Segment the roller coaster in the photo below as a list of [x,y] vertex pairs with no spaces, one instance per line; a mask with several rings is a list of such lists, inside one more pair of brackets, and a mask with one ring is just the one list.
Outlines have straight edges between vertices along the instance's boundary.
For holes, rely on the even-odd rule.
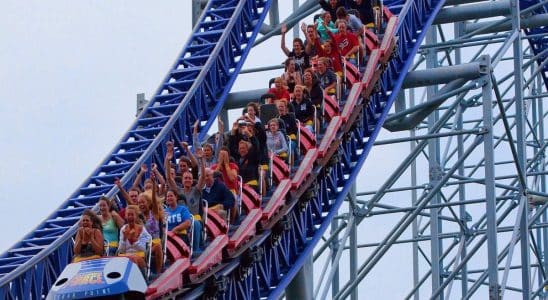
[[[276,187],[270,198],[262,201],[250,191],[242,199],[245,213],[238,229],[228,235],[219,233],[204,254],[192,262],[178,238],[168,238],[168,255],[176,262],[149,286],[148,297],[246,299],[287,297],[353,299],[381,296],[383,287],[396,289],[393,298],[420,299],[521,297],[525,299],[546,297],[548,249],[546,174],[543,100],[548,90],[546,71],[548,2],[541,0],[474,1],[470,0],[385,0],[384,25],[359,79],[351,82],[339,104],[326,99],[325,128],[319,136],[303,134],[298,149],[304,155],[294,170],[280,163],[273,167]],[[198,120],[202,124],[201,141],[229,101],[231,89],[255,43],[279,33],[279,24],[271,24],[271,32],[260,32],[270,10],[272,16],[279,3],[274,0],[209,0],[186,45],[146,107],[120,141],[86,181],[39,226],[0,256],[0,298],[5,299],[38,299],[44,297],[70,261],[77,224],[83,210],[94,206],[102,195],[113,197],[118,193],[114,181],[118,178],[128,187],[143,163],[164,162],[166,141],[191,142],[193,124]],[[376,150],[406,144],[407,154],[382,158],[390,175],[367,181],[385,172],[366,169],[373,176],[359,179],[363,165],[368,166]],[[305,1],[285,22],[292,26],[318,9],[317,1]],[[210,231],[227,232],[221,221],[208,227]],[[368,191],[357,191],[355,182],[366,182]],[[390,272],[389,283],[379,283],[382,272]],[[323,271],[313,276],[310,270],[312,263]],[[393,250],[403,244],[407,252]],[[383,128],[392,133],[380,135]],[[396,266],[385,261],[396,260]],[[457,281],[461,288],[452,288]]]

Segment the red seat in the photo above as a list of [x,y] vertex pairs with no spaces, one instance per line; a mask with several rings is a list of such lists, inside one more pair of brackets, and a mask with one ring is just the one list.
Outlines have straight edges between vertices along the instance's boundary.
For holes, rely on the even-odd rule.
[[366,53],[370,53],[375,49],[379,47],[380,43],[380,41],[375,33],[369,29],[366,28],[364,32],[365,39]]
[[308,175],[311,174],[314,164],[317,158],[317,148],[312,149],[308,150],[292,180],[292,189],[297,189],[303,182]]
[[299,123],[299,128],[300,132],[299,139],[299,147],[301,151],[305,153],[310,149],[316,147],[316,138],[315,134],[311,132],[308,128]]
[[154,299],[166,294],[183,286],[183,274],[187,269],[190,265],[190,261],[187,257],[182,259],[179,259],[172,263],[167,270],[162,273],[158,278],[151,283],[147,289],[146,293],[147,299],[150,298]]
[[331,120],[333,117],[339,114],[339,106],[338,102],[335,98],[335,97],[324,92],[324,117],[325,117],[327,121]]
[[380,62],[384,64],[387,63],[394,50],[396,42],[395,37],[398,21],[398,16],[393,16],[395,17],[390,18],[388,22],[382,42],[380,47],[381,55]]
[[210,209],[209,208],[207,213],[208,217],[205,226],[208,233],[211,238],[213,239],[218,236],[224,234],[228,231],[228,226],[225,221],[219,214],[214,211]]
[[360,76],[359,69],[353,64],[347,61],[345,64],[345,78],[347,86],[350,86],[356,82],[360,81]]
[[333,143],[337,135],[339,129],[342,123],[342,120],[340,116],[335,116],[330,122],[327,128],[321,143],[318,149],[318,158],[323,158],[326,154],[329,148]]
[[213,267],[221,263],[223,259],[223,250],[228,243],[228,239],[227,235],[223,235],[217,236],[207,247],[188,269],[190,276],[190,280],[194,281]]
[[380,50],[374,49],[367,63],[366,69],[363,76],[362,81],[364,85],[363,91],[364,93],[364,98],[369,98],[380,76],[379,62],[380,58]]
[[190,249],[186,243],[178,236],[172,231],[167,231],[167,238],[166,245],[168,258],[172,261],[174,261],[182,257],[190,257]]
[[272,196],[268,202],[262,213],[261,221],[263,225],[268,222],[272,217],[278,213],[280,208],[285,204],[286,197],[291,187],[291,181],[288,179],[283,179],[280,183],[276,189]]
[[351,115],[355,108],[359,98],[360,98],[363,87],[363,83],[359,82],[354,84],[353,84],[348,96],[344,107],[341,116],[343,124],[344,123],[346,123]]
[[259,194],[250,186],[244,183],[242,186],[242,204],[246,212],[248,213],[252,210],[256,208],[260,208],[261,206],[261,198]]
[[262,216],[262,210],[259,208],[251,210],[239,226],[238,228],[230,238],[227,247],[229,255],[232,255],[235,250],[239,249],[242,245],[244,243],[253,237],[256,233],[256,225],[260,220]]
[[278,157],[277,155],[273,155],[272,160],[272,171],[275,182],[278,183],[282,180],[289,177],[290,171],[289,167],[282,158]]

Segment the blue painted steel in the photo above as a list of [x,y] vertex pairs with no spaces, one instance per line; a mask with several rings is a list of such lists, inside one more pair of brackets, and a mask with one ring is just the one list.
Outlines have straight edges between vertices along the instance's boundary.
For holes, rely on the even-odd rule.
[[[541,74],[545,84],[545,85],[548,90],[548,67],[545,61],[548,57],[548,54],[546,50],[548,47],[548,36],[545,34],[548,33],[548,28],[545,26],[541,27],[531,28],[526,28],[524,31],[528,39],[531,48],[534,55],[537,56],[537,62],[541,69]],[[532,15],[548,14],[548,3],[541,4],[544,2],[540,0],[520,0],[520,9],[522,10],[526,9],[535,5],[538,7],[532,11]]]
[[256,37],[271,1],[244,0],[238,1],[215,0],[209,2],[185,47],[164,79],[149,104],[111,152],[84,183],[46,220],[14,246],[0,256],[0,299],[15,299],[38,298],[45,293],[68,263],[72,253],[72,240],[80,214],[86,208],[94,206],[101,195],[105,194],[110,197],[115,196],[114,180],[118,177],[126,187],[134,179],[141,164],[155,162],[161,167],[165,150],[165,142],[172,139],[176,142],[191,141],[191,125],[197,120],[207,120],[207,124],[211,124],[224,101]]

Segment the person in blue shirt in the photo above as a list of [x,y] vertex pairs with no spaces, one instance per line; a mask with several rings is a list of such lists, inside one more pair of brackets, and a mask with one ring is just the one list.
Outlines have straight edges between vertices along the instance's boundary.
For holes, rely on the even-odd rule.
[[165,209],[165,213],[168,229],[178,235],[182,236],[187,243],[190,241],[189,229],[193,223],[193,238],[192,242],[193,254],[199,254],[201,251],[200,247],[201,241],[202,226],[201,222],[197,220],[193,220],[191,213],[186,206],[177,204],[177,192],[171,189],[166,192],[166,200],[167,206]]
[[208,201],[209,209],[214,211],[224,218],[230,215],[230,220],[234,220],[237,211],[235,207],[235,201],[233,193],[229,191],[225,184],[215,179],[213,170],[209,168],[206,168],[204,174],[204,183],[202,193],[202,198]]

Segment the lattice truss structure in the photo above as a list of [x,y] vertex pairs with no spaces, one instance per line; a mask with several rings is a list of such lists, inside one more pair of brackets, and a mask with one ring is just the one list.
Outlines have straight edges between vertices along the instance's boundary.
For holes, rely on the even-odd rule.
[[357,183],[357,193],[348,197],[323,244],[315,249],[315,273],[320,267],[320,282],[315,282],[315,294],[340,299],[348,297],[369,296],[376,298],[388,293],[399,299],[469,299],[496,299],[503,295],[510,299],[545,298],[547,249],[546,232],[546,186],[545,137],[546,57],[545,47],[547,18],[544,1],[446,1],[429,28],[393,108]]
[[[479,298],[523,295],[524,299],[543,296],[546,279],[546,205],[544,113],[542,101],[547,92],[545,31],[547,1],[537,0],[476,1],[396,0],[383,2],[395,16],[386,21],[379,44],[373,49],[360,79],[345,92],[340,107],[334,107],[322,134],[301,149],[305,154],[295,171],[282,172],[273,196],[247,214],[262,225],[214,240],[216,251],[229,244],[242,248],[214,262],[219,255],[193,262],[180,263],[161,277],[174,284],[162,294],[168,298],[208,296],[225,299],[277,298],[302,293],[308,297],[340,299],[350,297],[354,299],[391,294],[390,298]],[[115,196],[114,178],[120,177],[124,185],[132,183],[141,163],[163,162],[167,140],[190,141],[192,124],[199,119],[204,129],[201,139],[217,118],[251,48],[261,31],[261,41],[279,33],[277,0],[234,0],[230,1],[208,1],[190,39],[151,100],[123,138],[87,180],[51,216],[0,257],[0,298],[5,299],[35,299],[45,295],[72,256],[72,239],[82,210],[95,205],[101,195]],[[315,0],[302,2],[286,21],[291,26],[319,9]],[[184,266],[197,270],[212,268],[216,271],[189,285],[183,281]],[[164,292],[162,283],[154,282],[159,296]],[[263,24],[271,7],[269,27]],[[250,243],[244,234],[254,234]]]

